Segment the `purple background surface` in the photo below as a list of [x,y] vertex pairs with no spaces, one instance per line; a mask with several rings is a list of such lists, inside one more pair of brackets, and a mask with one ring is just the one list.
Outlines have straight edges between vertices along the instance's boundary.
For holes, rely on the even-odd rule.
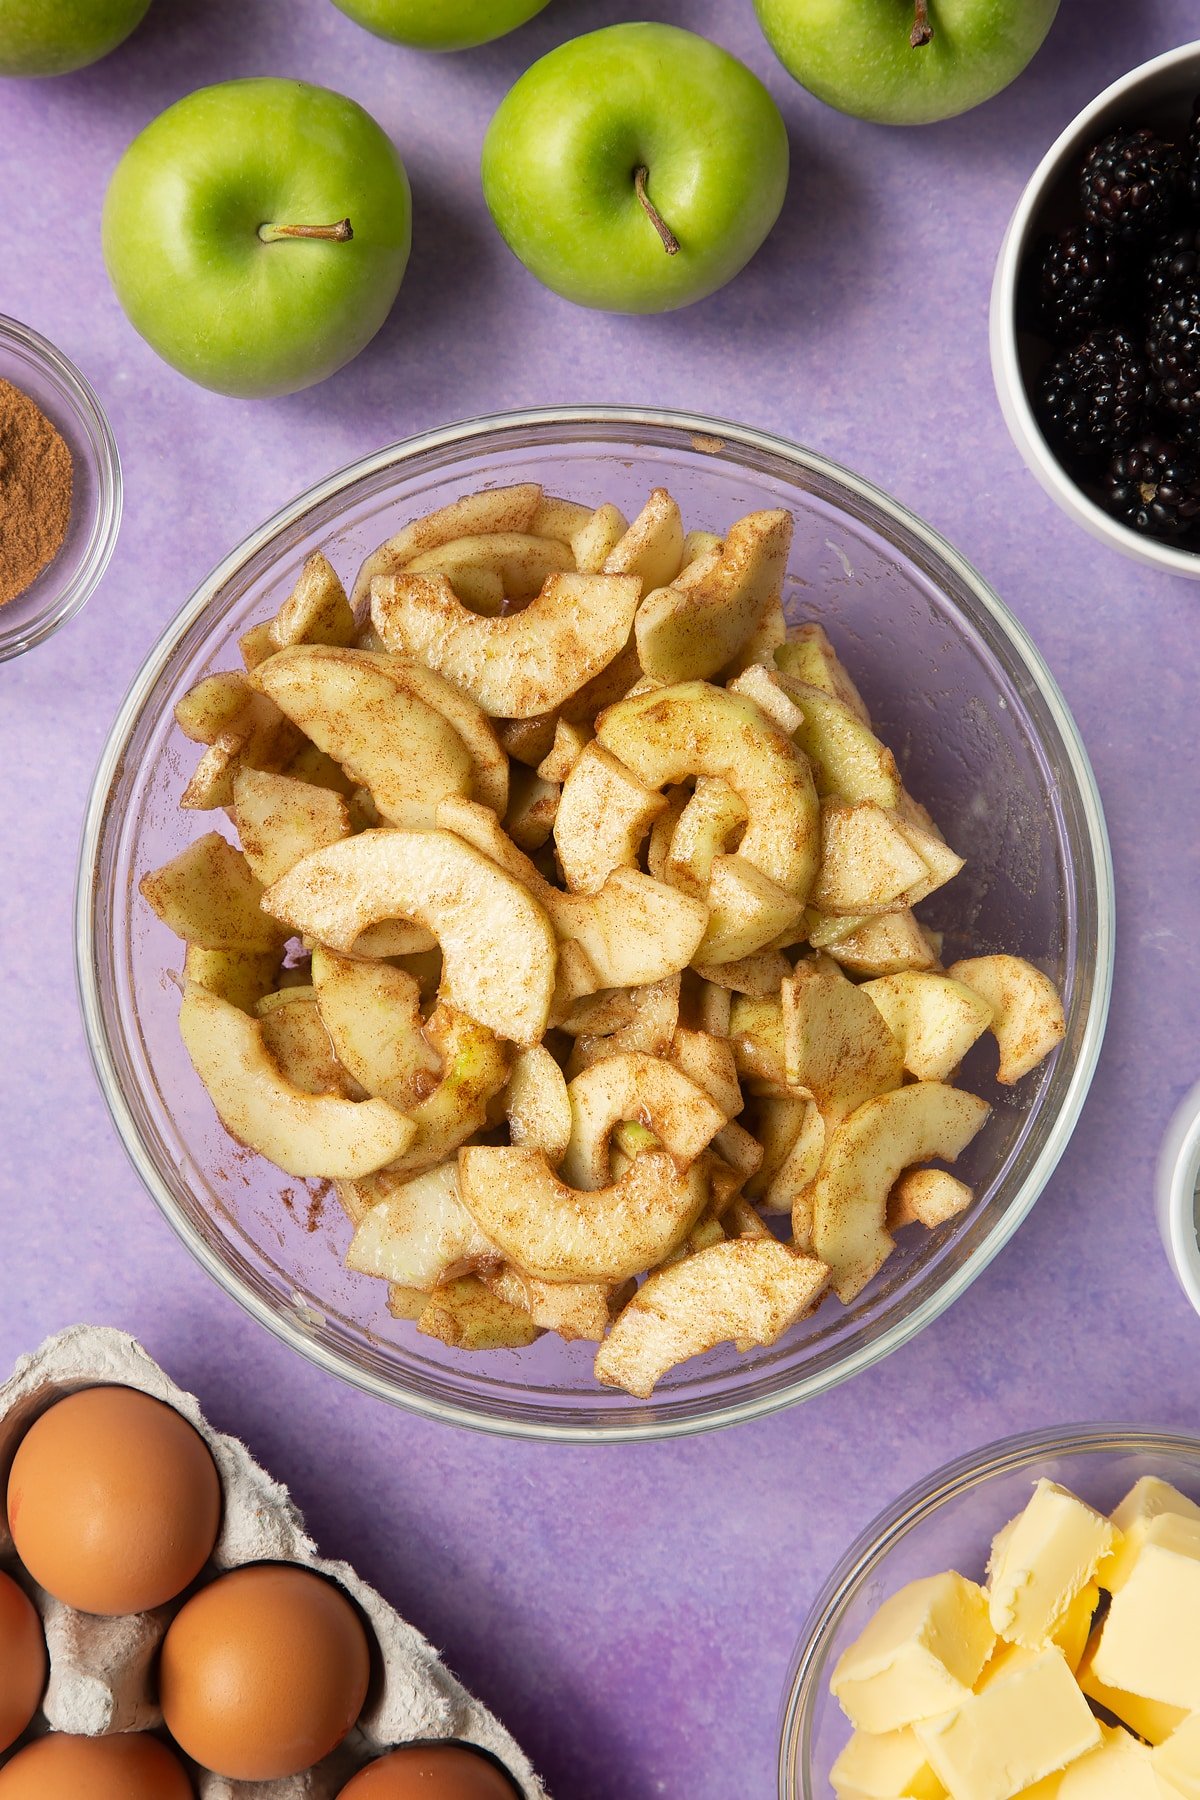
[[[126,466],[126,525],[108,578],[78,622],[0,675],[0,1370],[50,1332],[82,1318],[125,1326],[292,1488],[327,1552],[354,1559],[524,1740],[559,1800],[711,1800],[773,1793],[780,1683],[807,1605],[831,1564],[886,1499],[939,1462],[1009,1430],[1098,1416],[1195,1427],[1197,1326],[1162,1256],[1152,1215],[1152,1164],[1171,1109],[1198,1071],[1196,688],[1200,589],[1139,569],[1080,534],[1035,487],[1003,430],[988,371],[985,304],[1006,217],[1038,155],[1078,108],[1124,69],[1194,33],[1192,0],[1067,0],[1046,48],[1016,88],[972,116],[913,134],[874,128],[829,112],[789,82],[758,34],[749,0],[668,0],[659,14],[707,33],[750,62],[781,102],[793,140],[793,187],[776,233],[748,272],[715,300],[677,316],[638,322],[583,313],[539,289],[495,237],[478,189],[477,152],[491,110],[524,66],[566,36],[637,13],[613,0],[555,0],[538,21],[488,51],[435,61],[377,44],[322,0],[159,0],[136,38],[100,67],[52,84],[0,83],[0,308],[42,330],[82,365],[109,410]],[[1057,1177],[1017,1239],[953,1310],[878,1370],[798,1411],[697,1441],[596,1450],[506,1443],[424,1423],[339,1387],[253,1325],[195,1267],[132,1176],[97,1093],[81,1036],[72,977],[71,900],[77,837],[90,776],[118,701],[149,645],[211,565],[263,517],[336,466],[414,430],[508,406],[592,400],[699,408],[789,435],[861,470],[931,520],[979,566],[1039,642],[1081,724],[1107,808],[1116,859],[1120,929],[1113,1015],[1095,1089]],[[126,141],[160,109],[202,82],[268,72],[327,82],[358,98],[396,138],[414,181],[416,220],[412,265],[393,318],[360,360],[324,386],[284,401],[244,404],[198,391],[157,361],[121,317],[102,270],[97,221],[105,182]]]

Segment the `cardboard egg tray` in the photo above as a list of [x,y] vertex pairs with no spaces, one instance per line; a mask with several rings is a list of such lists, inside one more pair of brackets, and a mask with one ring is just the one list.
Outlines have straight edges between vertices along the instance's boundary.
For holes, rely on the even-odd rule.
[[[240,1442],[211,1430],[194,1397],[178,1389],[135,1340],[111,1328],[79,1326],[65,1330],[21,1361],[0,1391],[0,1481],[4,1486],[19,1441],[38,1415],[58,1399],[87,1385],[118,1384],[133,1387],[176,1408],[206,1440],[220,1474],[224,1498],[222,1525],[207,1576],[259,1561],[297,1563],[340,1584],[358,1606],[374,1637],[372,1682],[365,1708],[351,1735],[324,1761],[300,1776],[269,1782],[237,1782],[196,1769],[193,1776],[201,1800],[332,1800],[353,1773],[383,1751],[411,1741],[458,1739],[492,1752],[510,1773],[525,1800],[548,1800],[529,1761],[500,1723],[446,1671],[432,1646],[346,1564],[320,1558],[287,1491],[259,1466]],[[0,1568],[16,1576],[34,1600],[43,1619],[50,1662],[48,1691],[32,1731],[47,1728],[91,1736],[154,1729],[163,1724],[154,1686],[158,1647],[180,1602],[137,1616],[110,1618],[77,1613],[34,1586],[18,1566],[4,1510],[0,1505]]]

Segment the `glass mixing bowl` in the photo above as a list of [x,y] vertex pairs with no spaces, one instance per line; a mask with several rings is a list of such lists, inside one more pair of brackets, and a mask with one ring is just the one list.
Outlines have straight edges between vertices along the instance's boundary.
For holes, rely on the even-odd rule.
[[1039,1476],[1060,1483],[1103,1512],[1112,1510],[1140,1477],[1156,1474],[1200,1502],[1200,1438],[1116,1425],[1059,1428],[1005,1439],[948,1465],[906,1493],[870,1525],[838,1565],[813,1606],[792,1663],[783,1711],[778,1777],[779,1800],[834,1800],[828,1774],[852,1729],[827,1686],[839,1656],[856,1639],[883,1600],[914,1579],[953,1569],[973,1580],[982,1580],[993,1535],[1025,1505]]
[[[375,1394],[442,1419],[527,1436],[588,1440],[676,1435],[752,1417],[814,1394],[872,1364],[929,1322],[971,1283],[1026,1215],[1063,1152],[1093,1074],[1108,1005],[1113,953],[1113,880],[1100,802],[1083,746],[1055,683],[1022,629],[964,559],[892,499],[823,458],[761,433],[707,419],[613,408],[527,412],[456,425],[386,449],[334,475],[267,522],[216,568],[160,639],[131,688],[100,761],[84,830],[77,904],[77,966],[85,1024],[99,1080],[130,1159],[175,1229],[216,1280],[259,1320],[317,1363]],[[964,874],[922,910],[947,935],[946,956],[1004,948],[1036,960],[1063,988],[1067,1038],[1054,1057],[1015,1091],[994,1084],[994,1050],[972,1053],[963,1078],[993,1103],[993,1115],[960,1164],[978,1194],[970,1214],[931,1236],[910,1232],[874,1285],[846,1310],[831,1301],[774,1347],[742,1357],[722,1351],[672,1372],[648,1404],[595,1384],[588,1347],[545,1337],[530,1349],[471,1356],[449,1350],[387,1314],[385,1284],[342,1269],[350,1229],[335,1201],[288,1178],[226,1137],[182,1047],[177,1028],[179,944],[138,898],[137,880],[213,825],[213,816],[181,812],[176,804],[194,754],[173,725],[173,702],[203,675],[238,663],[237,636],[280,605],[307,554],[320,545],[347,579],[370,549],[405,522],[473,488],[529,480],[568,497],[636,511],[652,486],[667,485],[692,525],[720,530],[749,509],[786,506],[797,522],[785,602],[792,618],[819,617],[829,626],[908,782],[968,861]]]

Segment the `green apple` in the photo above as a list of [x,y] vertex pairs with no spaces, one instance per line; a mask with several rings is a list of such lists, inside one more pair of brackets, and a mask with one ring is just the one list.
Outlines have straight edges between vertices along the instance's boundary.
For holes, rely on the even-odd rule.
[[1000,92],[1022,72],[1044,40],[1057,13],[1059,0],[754,0],[759,21],[772,48],[795,79],[822,100],[844,112],[881,123],[907,125],[928,123],[963,113]]
[[255,78],[205,87],[176,103],[143,130],[125,153],[112,178],[104,204],[102,232],[106,265],[118,298],[132,324],[163,359],[203,386],[241,397],[285,394],[320,382],[357,355],[385,321],[404,275],[411,239],[411,197],[404,167],[392,143],[372,118],[353,101],[327,89],[291,80]]
[[788,178],[788,141],[781,115],[766,89],[742,63],[700,36],[668,25],[628,22],[581,36],[550,52],[525,73],[503,100],[486,134],[482,162],[484,195],[497,227],[515,254],[548,288],[583,306],[628,313],[663,312],[701,299],[729,281],[759,248],[780,213]]
[[78,70],[100,60],[127,38],[145,16],[151,0],[0,0],[0,76],[33,77],[55,76]]
[[481,45],[511,32],[544,9],[549,0],[333,0],[340,10],[366,29],[390,41],[428,51],[456,51]]

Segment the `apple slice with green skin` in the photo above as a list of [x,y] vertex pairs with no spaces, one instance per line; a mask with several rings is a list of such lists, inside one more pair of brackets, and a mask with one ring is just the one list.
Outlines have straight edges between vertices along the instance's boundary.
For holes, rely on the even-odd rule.
[[906,909],[908,892],[929,878],[928,866],[906,837],[895,817],[869,800],[851,804],[827,799],[821,806],[821,864],[811,895],[812,905],[821,911],[854,916]]
[[903,1055],[905,1069],[919,1080],[948,1081],[973,1043],[988,1029],[994,1012],[990,1003],[963,983],[946,975],[929,972],[912,971],[866,982],[854,991],[869,998],[880,1012]]
[[233,778],[232,798],[235,819],[244,854],[255,877],[266,887],[278,879],[306,855],[350,835],[350,820],[346,801],[338,794],[285,775],[241,767]]
[[818,803],[808,762],[785,735],[769,722],[753,703],[702,681],[678,684],[625,699],[608,708],[596,721],[596,738],[649,787],[660,789],[698,775],[719,776],[740,796],[747,809],[748,823],[737,853],[788,893],[805,900],[817,871],[820,831]]
[[827,1125],[831,1127],[868,1100],[901,1086],[904,1064],[901,1047],[880,1010],[865,993],[840,972],[826,973],[802,962],[781,987],[784,1064],[789,1087],[816,1100]]
[[344,648],[356,641],[356,622],[341,581],[323,552],[316,551],[306,559],[299,581],[270,624],[271,641],[279,650],[300,644],[321,644]]
[[138,891],[165,925],[187,943],[208,950],[279,951],[287,934],[262,911],[263,888],[252,872],[244,855],[215,831],[195,840],[163,867],[141,878]]
[[521,483],[467,494],[410,523],[384,542],[363,561],[355,581],[350,603],[360,617],[369,605],[371,581],[378,575],[395,573],[418,556],[463,537],[505,532],[528,533],[543,497],[540,485],[535,483]]
[[502,102],[485,137],[481,169],[485,201],[509,247],[543,284],[578,304],[612,312],[663,312],[699,300],[728,282],[760,247],[781,210],[788,180],[788,140],[777,106],[757,78],[734,57],[693,33],[665,25],[633,22],[593,32],[557,47],[525,73]]
[[819,795],[848,803],[869,802],[890,812],[902,804],[903,788],[893,754],[851,708],[833,696],[789,678],[784,671],[785,692],[799,705],[803,719],[792,735],[811,764]]
[[526,1148],[473,1146],[459,1152],[459,1177],[462,1199],[484,1234],[498,1245],[506,1258],[533,1276],[546,1281],[623,1281],[656,1265],[686,1237],[708,1200],[708,1175],[702,1160],[680,1174],[671,1155],[653,1150],[636,1157],[620,1180],[605,1189],[582,1192],[571,1188],[556,1175],[542,1154]]
[[1000,8],[984,0],[846,0],[754,0],[759,22],[776,55],[797,81],[828,104],[854,116],[893,126],[923,124],[959,115],[997,94],[1022,72],[1041,45],[1057,13],[1059,0],[1009,0]]
[[780,671],[796,681],[816,688],[840,702],[867,728],[871,729],[870,714],[860,693],[820,624],[810,622],[787,630],[786,641],[775,649],[772,662]]
[[517,881],[466,842],[445,830],[425,832],[367,831],[305,858],[263,896],[264,909],[296,931],[345,954],[362,932],[379,920],[403,916],[432,932],[444,958],[443,993],[449,1003],[500,1035],[521,1044],[539,1041],[545,1030],[555,983],[557,944],[547,913]]
[[564,878],[572,891],[587,894],[597,893],[616,867],[635,867],[641,842],[667,803],[661,794],[640,782],[623,764],[593,741],[582,750],[562,788],[555,820],[555,844]]
[[432,6],[428,0],[333,0],[340,10],[357,23],[380,38],[427,52],[457,51],[484,45],[511,32],[543,10],[549,0],[437,0]]
[[769,1236],[720,1242],[650,1275],[620,1315],[595,1358],[595,1377],[605,1385],[621,1388],[640,1399],[649,1399],[658,1381],[674,1366],[732,1340],[749,1346],[770,1346],[811,1310],[826,1285],[829,1270],[817,1259],[797,1254]]
[[678,573],[682,563],[684,536],[679,507],[666,490],[659,488],[652,492],[645,505],[607,556],[603,566],[606,573],[635,575],[641,583],[643,593],[667,585]]
[[485,617],[465,609],[446,579],[402,573],[372,581],[371,622],[387,649],[424,661],[464,691],[492,718],[527,719],[554,711],[615,659],[627,641],[640,595],[640,584],[634,575],[550,574],[538,596],[523,610],[500,617]]
[[434,1091],[440,1079],[440,1058],[424,1034],[419,989],[412,977],[388,963],[345,958],[318,945],[312,954],[312,980],[319,1012],[337,1057],[368,1094],[384,1099],[406,1114]]
[[895,1246],[886,1226],[888,1196],[904,1169],[936,1159],[953,1162],[982,1126],[991,1108],[979,1098],[942,1084],[926,1082],[902,1087],[866,1102],[839,1125],[830,1138],[812,1194],[813,1249],[829,1265],[837,1298],[847,1305],[871,1282]]
[[414,1124],[381,1099],[358,1103],[335,1097],[309,1095],[287,1081],[267,1051],[260,1022],[203,988],[188,986],[181,1006],[180,1029],[187,1052],[226,1129],[240,1142],[263,1154],[288,1174],[306,1178],[355,1179],[370,1174],[403,1153],[417,1133]]
[[666,683],[713,677],[740,651],[771,594],[778,594],[786,572],[793,531],[791,514],[777,510],[748,514],[732,526],[708,575],[681,588],[663,586],[648,595],[637,616],[635,632],[641,668]]
[[1038,1066],[1065,1037],[1065,1017],[1061,997],[1047,975],[1023,959],[1007,954],[961,960],[950,967],[949,976],[972,990],[993,1009],[990,1025],[1001,1055],[996,1079],[1005,1086],[1014,1083]]
[[467,1275],[438,1287],[430,1297],[417,1322],[419,1332],[442,1342],[453,1348],[475,1352],[528,1347],[542,1334],[526,1310],[494,1291],[477,1276]]
[[0,11],[0,77],[53,77],[88,67],[109,54],[133,32],[147,12],[151,0],[56,0],[50,5],[6,4]]
[[346,1266],[354,1272],[378,1277],[398,1285],[430,1291],[439,1283],[498,1259],[496,1248],[482,1234],[461,1200],[456,1162],[452,1160],[416,1176],[407,1178],[385,1170],[365,1185],[366,1193],[353,1199],[356,1210],[365,1198],[374,1197],[373,1203],[358,1213],[359,1223],[346,1255]]
[[431,1093],[409,1109],[418,1133],[409,1147],[390,1167],[397,1176],[414,1174],[447,1161],[473,1134],[485,1128],[493,1114],[493,1104],[508,1082],[511,1064],[510,1047],[465,1014],[440,1002],[425,1024],[425,1035],[439,1056],[443,1074]]
[[259,1000],[272,989],[280,967],[281,949],[263,952],[229,950],[209,950],[196,945],[187,945],[183,973],[185,981],[204,988],[243,1011],[252,1014]]
[[570,1137],[562,1163],[562,1178],[572,1189],[595,1190],[608,1186],[610,1178],[609,1153],[612,1129],[621,1121],[639,1122],[652,1131],[680,1168],[687,1168],[727,1124],[727,1116],[711,1099],[706,1091],[669,1062],[643,1053],[625,1052],[610,1056],[575,1077],[568,1086],[571,1121]]
[[104,257],[117,297],[135,329],[163,359],[202,386],[240,397],[287,394],[320,382],[353,358],[374,336],[391,310],[407,264],[411,234],[411,200],[406,173],[395,148],[376,122],[352,100],[327,89],[292,80],[255,78],[203,88],[177,102],[142,131],[119,162],[105,197],[102,226]]
[[475,776],[468,748],[445,715],[419,696],[413,685],[394,677],[384,659],[342,649],[320,646],[299,646],[274,655],[255,669],[253,678],[279,709],[356,781],[369,790],[382,816],[393,824],[414,827],[432,824],[438,801],[451,794],[469,794]]

